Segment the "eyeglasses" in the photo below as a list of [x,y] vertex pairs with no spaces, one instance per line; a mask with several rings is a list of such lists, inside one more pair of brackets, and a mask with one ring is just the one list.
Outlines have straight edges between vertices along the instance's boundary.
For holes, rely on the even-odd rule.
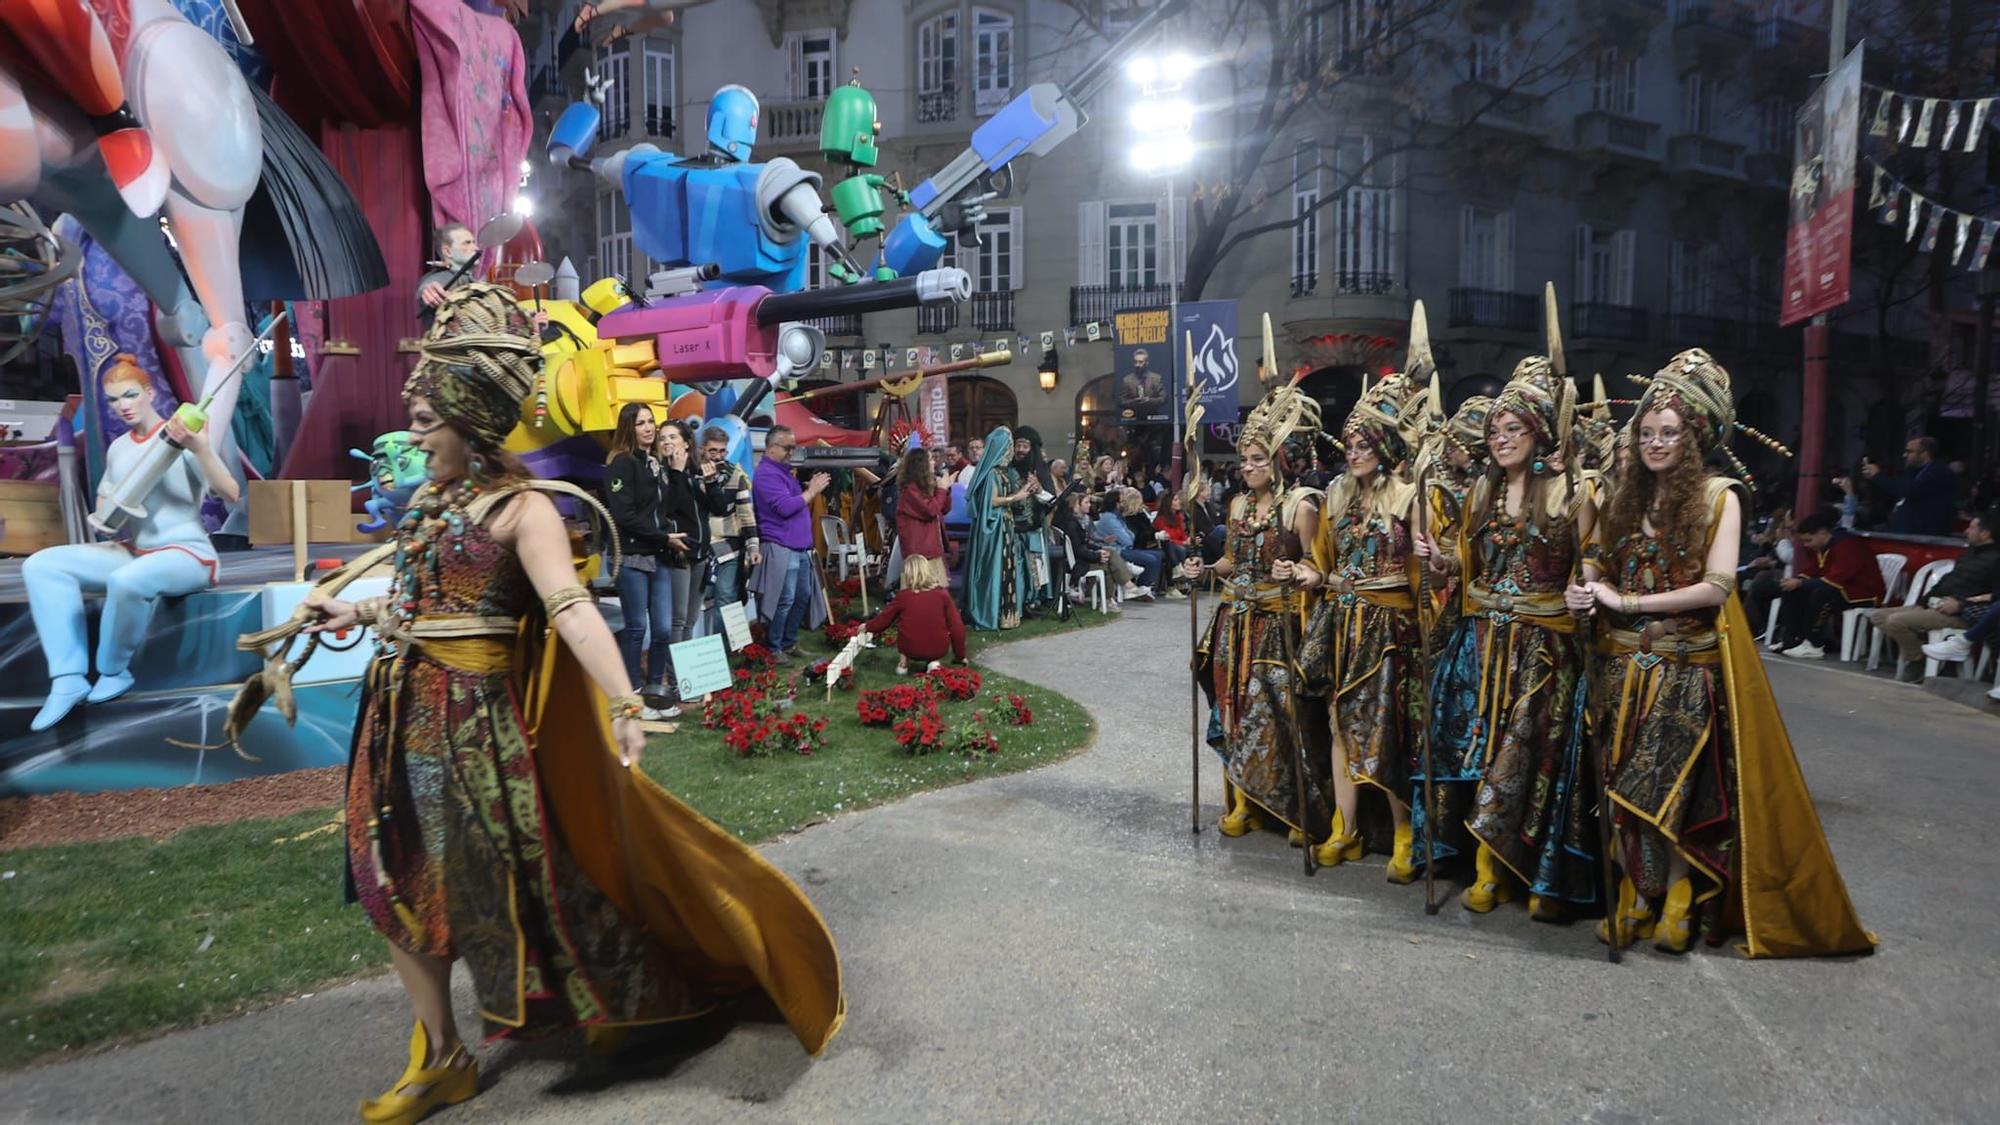
[[1491,428],[1486,432],[1489,441],[1501,438],[1511,441],[1517,441],[1528,436],[1530,432],[1527,427],[1519,425],[1510,425],[1503,428]]
[[1684,436],[1685,431],[1675,428],[1656,430],[1648,428],[1639,430],[1638,441],[1640,445],[1650,445],[1657,444],[1662,446],[1671,447],[1679,443]]
[[1242,466],[1246,468],[1267,469],[1271,464],[1271,460],[1267,457],[1256,457],[1246,457],[1242,459]]
[[767,450],[772,451],[786,451],[796,447],[796,442],[779,442],[781,443],[767,444]]

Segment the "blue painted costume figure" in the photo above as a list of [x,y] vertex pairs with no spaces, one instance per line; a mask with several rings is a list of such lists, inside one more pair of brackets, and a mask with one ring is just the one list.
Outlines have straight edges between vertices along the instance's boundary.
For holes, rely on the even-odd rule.
[[1531,914],[1545,920],[1559,917],[1565,903],[1595,907],[1602,900],[1593,775],[1583,752],[1584,637],[1564,600],[1595,518],[1594,507],[1556,469],[1573,422],[1575,391],[1547,357],[1525,359],[1492,407],[1487,437],[1494,464],[1469,494],[1457,535],[1442,551],[1425,548],[1439,570],[1460,575],[1459,620],[1439,654],[1430,700],[1437,807],[1417,814],[1419,833],[1426,815],[1437,817],[1435,850],[1440,858],[1476,846],[1476,875],[1461,899],[1467,910],[1483,913],[1512,898],[1517,885],[1529,889]]
[[1876,944],[1856,916],[1814,810],[1734,587],[1744,499],[1739,483],[1703,468],[1709,454],[1725,446],[1736,418],[1728,373],[1706,353],[1697,349],[1677,354],[1651,381],[1628,427],[1634,459],[1619,471],[1601,524],[1602,552],[1585,563],[1586,583],[1572,590],[1573,604],[1595,613],[1601,667],[1591,692],[1591,725],[1598,756],[1606,762],[1620,879],[1615,923],[1599,923],[1599,939],[1623,943],[1650,936],[1661,950],[1684,953],[1698,933],[1714,945],[1739,932],[1751,957],[1867,952]]
[[[135,685],[128,665],[144,638],[158,598],[188,595],[209,587],[216,579],[216,556],[200,516],[201,501],[208,491],[233,504],[239,488],[205,434],[160,416],[154,407],[150,377],[131,355],[120,355],[106,368],[102,383],[105,398],[128,431],[110,443],[98,492],[99,507],[136,473],[152,442],[166,442],[182,450],[144,500],[144,513],[128,522],[129,536],[117,542],[54,546],[35,553],[23,564],[22,575],[52,681],[51,695],[30,726],[37,732],[56,725],[80,702],[103,703],[118,698]],[[101,593],[105,597],[96,655],[97,682],[90,684],[84,594]]]
[[1010,629],[1018,627],[1029,584],[1027,554],[1015,519],[1016,508],[1029,501],[1029,491],[1012,468],[1015,446],[1012,433],[1007,426],[998,426],[988,435],[982,456],[966,488],[966,506],[970,522],[964,594],[967,619],[975,630]]
[[363,506],[372,518],[357,527],[363,532],[376,532],[397,523],[414,493],[425,482],[427,459],[408,431],[395,431],[378,436],[372,444],[372,454],[351,448],[350,456],[369,464],[369,479],[366,484],[354,486],[353,491],[368,491],[370,496]]

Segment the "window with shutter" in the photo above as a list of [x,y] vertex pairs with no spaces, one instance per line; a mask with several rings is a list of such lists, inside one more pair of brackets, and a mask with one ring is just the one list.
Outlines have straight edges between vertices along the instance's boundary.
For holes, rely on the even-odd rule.
[[622,138],[631,130],[632,92],[629,84],[631,44],[630,38],[621,38],[599,46],[596,52],[596,71],[605,86],[602,117],[601,134],[606,139]]
[[1300,142],[1295,149],[1292,207],[1291,286],[1294,297],[1315,293],[1319,278],[1319,208],[1321,185],[1318,146],[1311,142]]
[[1107,208],[1106,245],[1107,283],[1113,290],[1132,290],[1156,287],[1160,284],[1161,268],[1157,205],[1149,202],[1110,203]]
[[1011,14],[987,8],[974,8],[973,27],[975,113],[990,114],[1002,108],[1013,95],[1013,63],[1014,21]]
[[642,50],[641,96],[644,118],[643,125],[647,136],[658,138],[674,137],[675,54],[670,47],[647,41]]
[[1386,161],[1370,163],[1374,156],[1372,138],[1341,138],[1336,145],[1335,168],[1341,181],[1350,185],[1334,205],[1334,281],[1340,293],[1386,293],[1394,288],[1397,265],[1395,253],[1396,189],[1388,186],[1390,170]]
[[1460,285],[1470,288],[1510,292],[1513,285],[1512,245],[1513,211],[1498,211],[1469,205],[1461,209]]
[[836,84],[836,43],[834,30],[818,29],[787,33],[788,73],[791,97],[802,100],[825,100]]
[[1106,204],[1101,201],[1084,201],[1079,204],[1077,231],[1079,248],[1078,261],[1078,285],[1083,286],[1100,286],[1106,284],[1107,257],[1105,240],[1106,228]]
[[978,224],[980,247],[973,275],[975,291],[985,293],[1007,292],[1019,288],[1018,280],[1020,268],[1018,235],[1019,208],[1008,208],[988,213]]

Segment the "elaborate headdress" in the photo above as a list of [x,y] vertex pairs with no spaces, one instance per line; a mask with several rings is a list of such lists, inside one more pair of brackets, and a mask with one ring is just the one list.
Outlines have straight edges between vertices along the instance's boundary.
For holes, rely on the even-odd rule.
[[1791,452],[1776,440],[1737,422],[1729,373],[1703,349],[1695,348],[1680,352],[1651,377],[1632,376],[1646,388],[1627,427],[1635,444],[1641,418],[1652,411],[1673,410],[1690,430],[1703,456],[1719,447],[1745,482],[1753,481],[1753,476],[1726,446],[1732,429],[1738,429],[1788,458]]
[[[1490,414],[1512,413],[1522,418],[1533,430],[1538,449],[1544,454],[1558,454],[1566,468],[1570,465],[1570,444],[1577,406],[1574,384],[1568,376],[1561,337],[1554,285],[1545,285],[1545,327],[1548,351],[1546,356],[1530,356],[1517,365],[1516,375],[1495,399]],[[1535,472],[1545,472],[1549,462],[1542,457],[1536,457]]]
[[1488,456],[1486,441],[1488,421],[1495,401],[1493,397],[1484,395],[1472,395],[1467,398],[1445,424],[1442,433],[1445,441],[1459,448],[1476,462]]
[[[1293,381],[1288,380],[1272,386],[1245,421],[1236,443],[1239,450],[1253,444],[1263,447],[1271,457],[1275,474],[1283,475],[1281,464],[1286,443],[1295,437],[1308,440],[1321,428],[1321,408],[1319,403],[1301,391]],[[1270,318],[1266,313],[1263,320],[1265,356],[1275,365],[1276,354]]]
[[420,344],[420,360],[403,387],[403,397],[424,396],[443,419],[464,433],[477,449],[498,450],[520,420],[523,402],[533,389],[543,360],[531,322],[508,289],[484,283],[471,283],[451,290],[438,308],[432,325]]
[[1384,462],[1385,469],[1393,471],[1408,462],[1421,449],[1427,423],[1434,412],[1436,369],[1429,342],[1423,302],[1416,301],[1412,316],[1409,351],[1404,372],[1391,374],[1363,390],[1341,433],[1360,432]]
[[1577,437],[1583,470],[1609,470],[1614,464],[1619,427],[1614,418],[1601,374],[1593,377],[1593,399],[1582,408]]

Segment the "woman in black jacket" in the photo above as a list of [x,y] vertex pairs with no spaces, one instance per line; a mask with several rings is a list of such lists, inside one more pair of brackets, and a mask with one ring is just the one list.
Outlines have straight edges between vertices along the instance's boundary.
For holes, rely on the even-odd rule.
[[692,624],[701,619],[701,609],[706,596],[711,553],[708,548],[710,533],[709,516],[728,514],[736,497],[721,486],[719,478],[698,472],[688,430],[675,421],[660,425],[655,447],[662,477],[659,519],[670,533],[678,533],[677,546],[662,556],[662,567],[670,587],[671,607],[670,636],[675,643],[689,639]]
[[[662,515],[663,476],[653,450],[658,429],[649,405],[629,402],[621,411],[603,481],[603,498],[623,545],[624,565],[616,576],[623,621],[619,634],[620,648],[632,683],[672,685],[668,648],[672,638],[674,604],[665,555],[677,549],[685,550],[684,536],[675,537]],[[640,718],[654,720],[670,716],[649,708]],[[650,632],[650,657],[641,665]]]

